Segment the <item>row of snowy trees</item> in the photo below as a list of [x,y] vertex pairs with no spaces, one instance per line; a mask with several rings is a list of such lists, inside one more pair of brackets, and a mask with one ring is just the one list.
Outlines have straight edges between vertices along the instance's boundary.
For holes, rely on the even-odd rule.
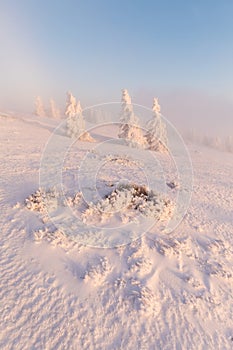
[[[138,146],[149,149],[164,152],[167,150],[168,146],[166,127],[161,118],[161,109],[157,98],[154,98],[152,107],[153,115],[151,120],[147,123],[146,127],[147,131],[145,132],[142,130],[139,124],[139,119],[134,113],[131,99],[127,90],[123,88],[122,93],[120,120],[119,138],[125,139],[128,144],[132,146]],[[78,137],[78,134],[84,140],[93,141],[89,134],[85,132],[85,123],[82,112],[80,101],[77,102],[74,96],[69,92],[68,92],[65,112],[66,113],[61,113],[54,100],[50,98],[49,105],[49,109],[45,110],[42,100],[38,95],[35,101],[35,114],[38,116],[50,116],[54,118],[59,118],[65,114],[67,118],[67,135],[71,137]],[[233,153],[233,137],[229,136],[225,138],[215,137],[204,135],[202,137],[201,133],[194,130],[185,133],[184,137],[189,141],[207,146],[216,149]],[[100,110],[89,110],[90,113],[98,114],[94,119],[101,121],[104,116]]]
[[196,144],[202,145],[218,150],[233,153],[233,136],[230,135],[225,137],[216,136],[204,135],[197,131],[193,129],[186,132],[185,131],[184,137],[186,140]]
[[44,106],[44,105],[40,96],[37,96],[35,102],[35,115],[43,117],[47,115],[48,115],[54,118],[60,118],[61,116],[60,110],[59,109],[56,105],[55,101],[51,98],[49,102],[49,110],[47,111]]
[[161,117],[161,109],[157,98],[154,98],[153,103],[152,109],[153,113],[152,119],[147,122],[145,134],[139,124],[139,118],[135,114],[133,110],[133,106],[128,92],[125,88],[122,91],[122,106],[120,120],[120,128],[118,136],[126,140],[129,145],[136,146],[140,146],[152,150],[162,152],[166,152],[168,148],[168,142],[167,135],[166,126]]
[[[153,114],[152,119],[147,124],[145,133],[139,123],[139,118],[135,115],[131,99],[127,90],[123,88],[122,93],[120,123],[118,137],[125,140],[128,145],[132,147],[139,147],[161,152],[166,152],[168,148],[168,144],[166,126],[163,122],[161,116],[161,109],[157,98],[154,98],[152,110]],[[66,126],[67,130],[67,135],[70,137],[79,138],[80,140],[93,141],[93,139],[85,130],[85,123],[82,112],[80,101],[76,102],[75,97],[69,92],[67,95],[67,101],[65,114],[67,118]]]
[[[126,89],[123,89],[121,102],[120,123],[118,137],[125,140],[126,143],[132,147],[138,147],[147,148],[151,150],[162,152],[166,152],[168,148],[168,144],[166,126],[162,120],[161,115],[161,109],[157,98],[154,98],[152,110],[153,114],[151,120],[147,123],[145,132],[141,127],[139,123],[139,118],[135,115],[130,95]],[[92,142],[94,140],[85,129],[85,121],[83,117],[81,103],[73,96],[71,92],[67,92],[67,97],[65,113],[66,118],[66,130],[67,136],[80,139],[80,140]],[[36,110],[36,115],[40,116],[44,116],[45,112],[41,98],[37,97],[35,104]],[[56,118],[61,116],[60,112],[56,106],[54,100],[50,100],[50,106],[51,116]]]

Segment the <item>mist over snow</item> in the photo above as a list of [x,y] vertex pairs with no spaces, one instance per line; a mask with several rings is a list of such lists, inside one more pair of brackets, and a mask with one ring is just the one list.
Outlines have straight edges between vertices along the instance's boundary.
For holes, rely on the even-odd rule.
[[[233,100],[225,96],[217,94],[215,95],[205,93],[207,92],[190,89],[185,89],[187,90],[177,88],[171,89],[166,89],[158,88],[156,93],[163,107],[163,113],[164,117],[171,121],[176,128],[182,133],[185,133],[191,130],[193,130],[201,136],[220,137],[226,137],[233,134]],[[138,103],[149,107],[155,94],[152,90],[145,88],[135,89],[133,96]]]

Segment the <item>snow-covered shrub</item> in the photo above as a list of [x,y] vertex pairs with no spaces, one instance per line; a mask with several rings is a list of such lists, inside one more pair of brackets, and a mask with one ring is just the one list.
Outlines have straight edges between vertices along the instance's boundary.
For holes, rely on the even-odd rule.
[[53,231],[51,231],[46,227],[42,229],[37,230],[39,231],[34,231],[33,236],[34,234],[34,239],[36,243],[41,243],[42,241],[46,241],[54,244],[59,245],[58,242],[60,242],[68,240],[67,236],[62,232],[57,230]]
[[76,252],[80,250],[80,243],[76,242],[70,237],[61,231],[54,229],[56,230],[51,230],[47,227],[38,230],[33,233],[35,243],[39,244],[43,242],[46,242],[52,245],[52,246],[59,247],[69,252],[75,248]]
[[66,204],[70,207],[75,207],[79,205],[82,199],[82,194],[83,193],[79,192],[77,193],[72,197],[68,197],[67,196],[66,201],[65,205]]
[[55,118],[59,118],[60,116],[60,111],[56,105],[55,101],[52,99],[50,99],[50,113],[51,117]]
[[25,204],[28,209],[32,211],[37,211],[43,213],[47,211],[47,207],[56,209],[58,205],[59,198],[60,196],[56,189],[51,189],[47,191],[44,190],[40,188],[38,190],[27,198],[25,200]]
[[168,146],[168,142],[167,135],[166,126],[162,120],[161,117],[161,112],[160,114],[161,109],[157,98],[154,98],[152,110],[153,110],[153,117],[147,124],[147,128],[146,139],[148,144],[148,148],[151,150],[162,152],[167,152]]
[[84,141],[93,142],[94,140],[90,135],[89,133],[85,131],[85,122],[82,113],[82,108],[79,100],[77,103],[76,100],[74,96],[70,93],[68,93],[67,96],[67,105],[65,114],[67,115],[66,127],[67,129],[67,136],[71,137],[72,138],[77,138],[82,141]]
[[40,116],[45,116],[45,112],[42,100],[40,96],[37,96],[35,102],[35,115]]
[[83,276],[84,281],[87,282],[90,280],[91,281],[95,284],[97,284],[102,283],[112,268],[107,257],[101,257],[97,263],[92,265],[93,264],[89,264],[89,265]]
[[150,259],[143,256],[141,256],[135,259],[134,259],[132,255],[128,260],[127,262],[129,266],[130,271],[132,272],[136,272],[140,274],[145,274],[150,272],[151,271],[152,263]]
[[145,136],[144,138],[142,130],[139,125],[139,121],[138,117],[134,114],[133,108],[130,97],[127,90],[123,88],[122,93],[122,106],[120,118],[120,129],[118,135],[119,138],[125,139],[127,143],[131,146],[136,147],[140,146],[144,147],[146,143]]
[[126,302],[130,302],[134,308],[136,310],[147,314],[158,311],[160,308],[158,302],[154,293],[150,288],[142,284],[140,280],[133,278],[132,278],[126,286],[124,292],[124,299]]
[[148,190],[146,186],[139,186],[135,184],[120,184],[117,188],[113,190],[110,194],[96,204],[91,203],[82,216],[83,222],[88,222],[97,220],[102,222],[111,217],[117,212],[123,214],[123,221],[126,221],[125,215],[128,215],[126,211],[137,211],[147,217],[153,218],[159,220],[164,220],[168,218],[171,214],[172,210],[172,205],[171,201],[164,198],[160,195],[152,191]]

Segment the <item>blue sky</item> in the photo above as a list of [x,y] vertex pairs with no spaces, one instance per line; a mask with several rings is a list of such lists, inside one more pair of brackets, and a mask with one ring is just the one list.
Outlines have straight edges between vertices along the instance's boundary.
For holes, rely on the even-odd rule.
[[58,1],[50,0],[7,0],[0,2],[0,41],[1,45],[0,58],[0,108],[30,109],[35,95],[41,95],[45,101],[52,97],[62,106],[66,91],[70,90],[86,104],[99,103],[109,101],[118,101],[120,97],[120,88],[127,87],[134,98],[134,102],[145,103],[154,95],[161,95],[163,100],[168,96],[181,95],[187,92],[189,96],[212,96],[232,106],[233,82],[233,0],[216,1],[212,0],[188,0],[134,1],[88,0],[84,1],[74,0]]

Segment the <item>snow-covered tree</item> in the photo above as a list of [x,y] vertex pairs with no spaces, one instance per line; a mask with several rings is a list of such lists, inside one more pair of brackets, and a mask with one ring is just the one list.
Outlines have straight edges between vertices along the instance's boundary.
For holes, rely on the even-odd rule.
[[59,118],[60,116],[60,111],[56,105],[55,101],[51,98],[50,101],[50,115],[54,118]]
[[42,100],[40,96],[37,96],[35,102],[35,114],[38,116],[45,116],[45,112]]
[[65,114],[66,116],[71,117],[76,115],[76,106],[77,104],[76,99],[72,94],[71,92],[67,92],[67,98]]
[[85,132],[85,122],[82,113],[82,108],[79,100],[77,103],[76,100],[74,96],[70,93],[69,92],[68,97],[70,103],[67,103],[66,115],[68,115],[66,123],[67,133],[68,136],[73,138],[77,138],[82,141],[86,141],[93,142],[94,140],[86,130]]
[[204,136],[202,142],[203,145],[209,147],[220,150],[223,148],[222,142],[220,138],[221,137],[216,137],[205,135]]
[[222,141],[220,137],[219,136],[215,136],[217,137],[214,137],[213,141],[213,145],[214,147],[215,148],[219,150],[221,150],[223,145],[222,146]]
[[161,152],[166,152],[168,148],[168,143],[166,127],[165,123],[162,121],[161,116],[161,108],[160,106],[157,98],[155,98],[154,97],[152,111],[153,109],[153,117],[147,124],[147,129],[146,138],[148,145],[149,150],[153,150]]
[[229,152],[233,153],[233,138],[232,136],[228,136],[225,141],[225,150]]
[[122,102],[121,106],[122,106],[120,118],[120,129],[118,135],[119,138],[121,138],[125,139],[127,143],[133,146],[145,146],[146,142],[145,138],[144,138],[142,130],[139,125],[139,121],[138,117],[134,114],[133,107],[131,101],[131,99],[127,90],[123,88],[122,93],[122,98],[121,102]]
[[202,140],[202,144],[205,146],[210,147],[211,145],[211,140],[210,136],[206,135],[204,135]]
[[201,142],[200,138],[200,134],[196,129],[192,128],[187,132],[187,140],[194,143],[199,142]]

